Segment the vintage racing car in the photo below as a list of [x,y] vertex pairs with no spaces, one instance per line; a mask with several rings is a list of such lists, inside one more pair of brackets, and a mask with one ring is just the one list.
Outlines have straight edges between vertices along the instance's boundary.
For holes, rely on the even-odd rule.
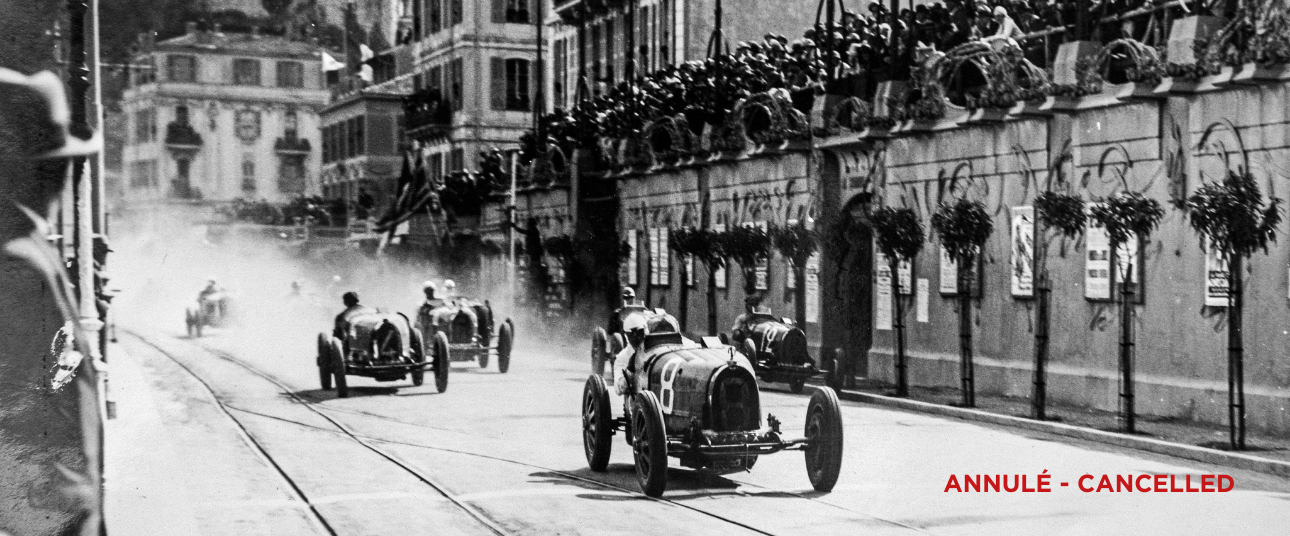
[[446,336],[450,361],[477,361],[481,368],[487,368],[493,355],[497,357],[497,368],[500,373],[508,373],[514,338],[514,326],[509,317],[496,326],[490,302],[455,298],[433,307],[423,304],[418,314],[417,325],[420,329],[423,340],[432,341],[438,335]]
[[435,334],[428,348],[422,341],[422,334],[413,328],[407,317],[400,313],[377,312],[361,314],[351,317],[345,327],[342,339],[329,331],[318,334],[317,364],[322,390],[332,389],[333,378],[338,397],[345,398],[349,393],[346,375],[371,377],[379,381],[401,381],[410,375],[414,385],[422,386],[426,370],[433,372],[437,391],[441,393],[447,389],[450,365],[448,359],[448,341],[442,333]]
[[622,397],[622,416],[614,416],[611,401],[614,397],[601,374],[592,374],[585,383],[582,404],[584,451],[591,471],[606,471],[613,435],[621,430],[632,449],[638,481],[644,494],[658,498],[666,488],[668,457],[678,458],[682,466],[726,474],[750,469],[759,456],[787,450],[804,451],[808,477],[815,490],[832,491],[840,472],[843,447],[843,428],[838,398],[831,388],[821,387],[809,398],[804,437],[786,437],[781,431],[781,422],[772,415],[761,421],[759,392],[751,364],[735,349],[710,336],[697,343],[667,329],[669,316],[663,315],[650,321],[651,328],[633,362],[639,366],[629,376],[628,396]]
[[723,343],[735,346],[750,360],[759,379],[765,382],[780,382],[788,384],[792,392],[800,394],[807,379],[825,372],[810,355],[806,335],[791,319],[775,317],[765,313],[751,313],[747,319],[747,335],[740,340],[733,340],[725,334],[720,335]]
[[187,308],[185,312],[185,320],[188,336],[193,337],[202,337],[203,327],[219,327],[225,324],[228,314],[229,302],[227,294],[223,291],[210,294],[198,300],[196,304]]
[[627,344],[625,336],[621,331],[621,327],[626,318],[633,314],[640,314],[648,318],[653,318],[659,315],[666,314],[661,309],[651,310],[642,305],[625,306],[612,314],[609,329],[598,327],[594,329],[592,337],[591,360],[593,373],[603,375],[607,364],[612,365],[614,358]]

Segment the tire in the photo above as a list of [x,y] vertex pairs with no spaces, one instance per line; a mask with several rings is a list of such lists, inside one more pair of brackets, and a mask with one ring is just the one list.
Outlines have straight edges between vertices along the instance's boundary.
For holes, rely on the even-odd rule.
[[514,331],[513,323],[508,319],[502,323],[498,333],[498,338],[497,351],[498,357],[497,361],[498,371],[503,374],[508,372],[513,347]]
[[795,394],[799,394],[803,391],[805,383],[805,379],[792,379],[789,383],[789,387],[791,392]]
[[812,394],[808,407],[805,430],[805,435],[809,442],[809,446],[805,451],[805,458],[808,477],[815,490],[825,492],[831,491],[837,482],[841,466],[843,450],[843,427],[837,394],[829,387],[821,387]]
[[336,390],[338,398],[348,398],[349,394],[346,375],[347,369],[344,357],[344,351],[341,342],[333,337],[330,344],[331,348],[331,365]]
[[638,480],[642,493],[650,497],[660,497],[666,488],[667,478],[667,439],[662,416],[657,398],[653,392],[645,391],[636,395],[636,401],[632,411],[633,456]]
[[319,371],[321,390],[330,390],[332,387],[332,374],[330,366],[330,335],[323,333],[318,334],[316,364]]
[[187,335],[191,338],[194,337],[195,332],[194,327],[194,321],[192,311],[191,309],[185,309],[185,319]]
[[438,393],[444,393],[448,387],[449,379],[450,363],[449,344],[446,335],[442,332],[437,332],[433,340],[432,355],[436,389]]
[[490,351],[486,348],[481,351],[478,351],[477,359],[479,367],[482,369],[486,369],[490,363]]
[[591,375],[585,384],[582,402],[582,414],[584,451],[590,469],[594,472],[605,472],[612,449],[612,418],[608,391],[602,377],[597,375]]
[[841,389],[842,375],[839,370],[844,359],[844,352],[842,348],[835,348],[833,354],[831,361],[827,363],[827,369],[825,373],[825,377],[826,385],[835,390]]
[[608,337],[604,329],[597,327],[593,332],[591,346],[591,370],[592,374],[603,377],[605,366],[607,359],[607,341]]
[[416,358],[416,362],[420,365],[417,369],[412,370],[410,374],[413,385],[418,387],[424,384],[426,357],[425,349],[420,331],[414,328],[409,330],[411,348]]

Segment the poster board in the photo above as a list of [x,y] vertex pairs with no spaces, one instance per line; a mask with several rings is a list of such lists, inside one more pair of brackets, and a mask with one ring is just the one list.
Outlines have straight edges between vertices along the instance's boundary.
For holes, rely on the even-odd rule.
[[1090,219],[1086,224],[1085,231],[1085,298],[1089,300],[1102,301],[1108,301],[1112,299],[1112,281],[1110,239],[1104,228],[1095,227]]
[[625,241],[629,244],[630,250],[626,261],[622,267],[622,271],[621,278],[625,281],[628,286],[636,287],[639,283],[639,256],[640,243],[638,230],[634,229],[628,229],[626,233]]
[[820,282],[819,277],[821,256],[818,252],[811,255],[808,259],[806,264],[805,289],[805,298],[806,320],[809,323],[818,323],[820,310]]
[[1228,307],[1228,264],[1215,249],[1206,247],[1205,266],[1205,306],[1214,307]]
[[[912,262],[909,260],[902,260],[898,263],[897,270],[899,278],[899,291],[902,296],[910,296],[914,295]],[[875,260],[881,267],[881,269],[889,269],[888,258],[881,252],[876,251],[874,256]]]
[[922,323],[926,323],[930,321],[929,308],[930,281],[925,278],[918,278],[916,284],[916,321]]
[[892,276],[890,268],[884,257],[879,253],[875,258],[874,272],[875,276],[874,291],[875,309],[875,329],[882,330],[891,330],[893,322],[892,299]]
[[1011,208],[1011,295],[1016,298],[1030,298],[1034,296],[1034,210],[1032,206],[1019,206]]
[[939,248],[939,293],[944,296],[954,296],[958,294],[957,281],[958,264],[950,258],[948,251],[945,247],[941,246]]
[[[728,289],[728,276],[727,265],[729,261],[726,258],[726,263],[716,269],[714,274],[714,278],[717,289]],[[712,231],[716,233],[722,233],[727,230],[727,226],[724,224],[714,224],[712,227]]]

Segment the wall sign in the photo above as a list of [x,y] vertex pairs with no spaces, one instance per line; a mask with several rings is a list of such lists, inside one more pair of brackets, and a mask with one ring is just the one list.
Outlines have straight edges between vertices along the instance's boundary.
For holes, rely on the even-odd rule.
[[[725,263],[714,271],[714,277],[717,289],[726,289],[728,286],[728,273]],[[726,224],[714,224],[712,227],[713,232],[718,233],[724,233],[727,229]]]
[[1228,303],[1228,264],[1214,248],[1206,248],[1206,259],[1205,268],[1206,272],[1205,305],[1212,307],[1226,307]]
[[958,291],[957,275],[958,269],[957,263],[950,256],[947,249],[942,246],[939,249],[940,256],[939,273],[939,291],[942,295],[951,296],[956,295]]
[[670,263],[669,232],[668,228],[656,227],[647,229],[648,237],[648,246],[650,258],[649,277],[649,284],[656,286],[670,286]]
[[820,310],[820,286],[819,282],[820,260],[820,255],[818,252],[811,255],[808,259],[806,264],[805,289],[806,321],[809,323],[818,323]]
[[1013,297],[1034,297],[1034,208],[1029,206],[1012,207],[1011,216],[1012,259],[1011,266],[1011,293]]
[[1092,300],[1110,300],[1112,296],[1111,254],[1109,237],[1106,231],[1100,227],[1095,227],[1090,219],[1086,224],[1085,233],[1086,252],[1085,257],[1085,298]]
[[626,261],[622,267],[622,273],[620,275],[627,285],[634,287],[638,285],[638,252],[640,244],[637,229],[630,229],[626,231],[626,242],[630,245],[630,250]]
[[[902,260],[898,263],[897,270],[899,278],[899,293],[904,296],[910,296],[914,295],[912,275],[912,262],[908,260]],[[888,258],[881,252],[875,251],[875,262],[879,264],[879,269],[889,269],[889,265]]]
[[893,321],[892,304],[892,275],[889,266],[880,255],[874,258],[877,262],[874,271],[875,275],[874,296],[876,308],[875,321],[875,328],[881,330],[891,330]]

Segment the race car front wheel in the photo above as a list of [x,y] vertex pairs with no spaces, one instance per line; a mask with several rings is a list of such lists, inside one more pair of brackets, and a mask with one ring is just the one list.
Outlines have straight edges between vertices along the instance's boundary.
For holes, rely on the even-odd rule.
[[609,394],[603,379],[597,375],[591,375],[585,385],[583,397],[582,411],[584,450],[590,469],[595,472],[602,472],[606,470],[612,448],[612,418],[610,411]]
[[347,371],[342,344],[339,340],[333,338],[331,342],[331,363],[334,376],[336,390],[338,398],[347,398],[349,394],[346,375]]
[[831,492],[836,483],[840,472],[843,449],[843,428],[839,403],[836,393],[830,387],[821,387],[812,394],[808,407],[805,430],[805,436],[809,443],[805,451],[805,458],[808,477],[815,491]]
[[415,357],[415,362],[420,366],[411,371],[410,375],[414,386],[422,386],[424,382],[425,371],[424,366],[426,362],[425,351],[421,332],[414,328],[409,331],[411,340],[410,343],[412,352]]
[[497,349],[498,359],[498,368],[499,372],[504,374],[508,372],[510,360],[513,348],[514,328],[510,319],[506,319],[502,324],[499,330]]
[[434,337],[432,349],[433,353],[432,357],[435,376],[435,381],[437,392],[443,393],[448,387],[450,364],[449,344],[446,335],[442,332],[437,332]]
[[660,497],[666,488],[667,478],[667,439],[659,404],[653,392],[645,391],[637,394],[632,416],[633,452],[636,472],[642,493],[650,497]]
[[330,364],[331,354],[331,338],[329,334],[323,333],[318,334],[316,366],[319,372],[321,390],[330,390],[332,387],[332,376]]
[[604,373],[605,363],[607,361],[606,352],[607,340],[608,338],[606,332],[603,328],[597,327],[593,332],[591,347],[591,363],[592,373],[597,375],[603,377]]

